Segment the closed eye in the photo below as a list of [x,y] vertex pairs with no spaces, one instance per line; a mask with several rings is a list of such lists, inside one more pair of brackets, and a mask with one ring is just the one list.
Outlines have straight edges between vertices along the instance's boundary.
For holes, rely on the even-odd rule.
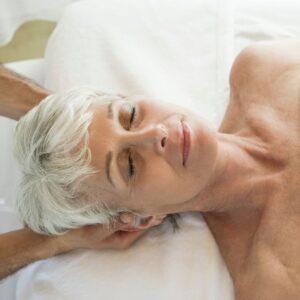
[[133,105],[130,121],[130,129],[131,127],[133,122],[135,118],[136,113],[136,109]]
[[128,160],[129,164],[128,172],[129,174],[129,178],[133,178],[135,174],[135,165],[133,164],[133,160],[130,152]]
[[[135,175],[135,166],[132,157],[131,153],[129,150],[128,163],[128,174],[131,181],[133,179]],[[136,116],[136,110],[135,106],[133,106],[131,111],[131,115],[129,124],[129,128],[131,128]]]

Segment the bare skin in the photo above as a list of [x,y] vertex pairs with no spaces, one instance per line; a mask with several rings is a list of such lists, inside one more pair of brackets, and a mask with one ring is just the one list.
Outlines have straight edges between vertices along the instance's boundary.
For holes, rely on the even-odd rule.
[[11,70],[6,68],[0,64],[0,116],[1,116],[17,120],[31,109],[36,105],[44,98],[51,93],[31,80]]
[[[300,264],[299,260],[300,242],[299,238],[300,210],[299,196],[300,190],[300,101],[299,97],[300,83],[300,41],[287,41],[289,42],[265,43],[246,49],[238,56],[232,69],[230,81],[231,87],[230,103],[218,132],[231,134],[243,138],[236,141],[231,140],[231,148],[236,144],[243,152],[237,151],[237,160],[227,167],[239,175],[219,189],[214,188],[214,198],[222,198],[227,205],[212,212],[205,212],[204,216],[225,260],[234,283],[236,299],[242,300],[269,299],[299,299],[300,291]],[[244,167],[240,171],[239,162],[242,158]],[[206,197],[204,193],[202,200]],[[207,193],[207,197],[212,195]]]

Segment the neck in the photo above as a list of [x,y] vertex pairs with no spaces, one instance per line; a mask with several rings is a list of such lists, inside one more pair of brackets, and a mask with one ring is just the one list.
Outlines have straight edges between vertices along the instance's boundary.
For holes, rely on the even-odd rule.
[[187,204],[190,211],[213,212],[227,212],[262,207],[263,205],[263,197],[253,197],[254,193],[257,195],[262,192],[264,183],[270,172],[269,164],[267,164],[267,158],[264,154],[265,150],[262,143],[252,139],[231,134],[217,133],[218,145],[218,154],[215,166],[215,170],[207,184],[194,199]]

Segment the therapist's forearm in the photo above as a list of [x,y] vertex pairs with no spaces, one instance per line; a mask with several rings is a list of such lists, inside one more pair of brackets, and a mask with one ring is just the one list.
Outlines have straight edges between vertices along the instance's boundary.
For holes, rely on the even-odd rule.
[[38,260],[44,259],[70,250],[71,249],[65,249],[62,247],[58,247],[56,241],[57,237],[53,236],[42,235],[34,232],[27,228],[25,228],[18,230],[14,231],[3,234],[0,235],[0,280],[12,274],[27,265]]
[[28,111],[40,102],[40,101],[51,93],[32,81],[8,69],[1,65],[0,66],[0,116],[11,118],[17,120],[21,117]]

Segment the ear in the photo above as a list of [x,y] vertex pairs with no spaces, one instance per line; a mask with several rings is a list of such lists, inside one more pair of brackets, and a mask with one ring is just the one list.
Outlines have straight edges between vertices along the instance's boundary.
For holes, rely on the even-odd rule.
[[154,216],[150,216],[143,218],[137,216],[132,213],[122,213],[120,216],[120,220],[123,222],[128,224],[128,227],[122,228],[122,230],[127,231],[135,231],[142,230],[158,225],[163,221],[166,216],[165,214],[162,214]]

